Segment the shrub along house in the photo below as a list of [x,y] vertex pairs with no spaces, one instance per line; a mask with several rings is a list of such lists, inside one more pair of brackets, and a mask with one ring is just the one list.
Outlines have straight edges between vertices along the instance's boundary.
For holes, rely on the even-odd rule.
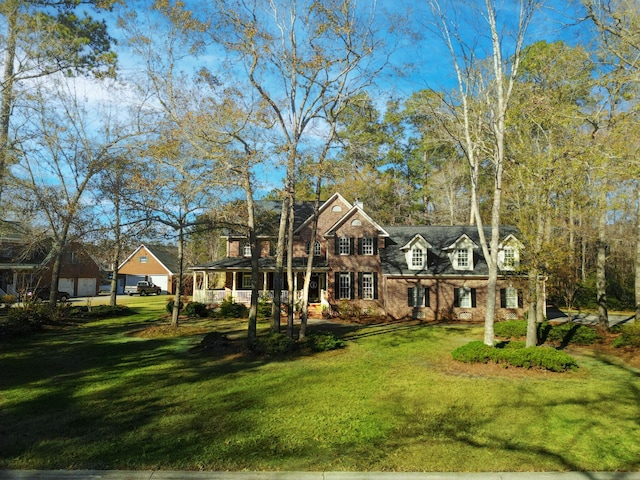
[[[381,226],[367,214],[360,203],[351,204],[339,194],[335,194],[320,206],[316,238],[312,238],[312,207],[308,202],[296,205],[294,232],[294,290],[298,296],[302,287],[308,255],[313,255],[313,270],[309,295],[310,302],[320,303],[327,312],[386,315],[394,319],[415,318],[431,321],[484,321],[488,267],[483,257],[476,226]],[[194,278],[194,300],[212,305],[230,297],[239,302],[248,303],[250,298],[250,248],[246,236],[229,234],[227,238],[227,258],[192,267]],[[496,315],[498,320],[522,317],[526,306],[522,293],[527,279],[519,272],[520,252],[524,248],[514,227],[503,227],[500,232],[499,273]],[[262,235],[260,239],[260,286],[264,296],[272,296],[276,236]],[[262,207],[277,212],[280,204],[267,201]]]

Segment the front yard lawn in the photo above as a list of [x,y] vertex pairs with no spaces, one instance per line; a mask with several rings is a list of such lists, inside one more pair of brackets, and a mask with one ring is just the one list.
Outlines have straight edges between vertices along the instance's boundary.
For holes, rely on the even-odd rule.
[[[570,351],[580,369],[563,373],[507,368],[495,364],[469,365],[453,361],[451,351],[482,336],[482,327],[403,324],[367,326],[335,325],[332,330],[347,341],[347,348],[322,353],[302,352],[282,357],[250,354],[237,348],[221,349],[200,343],[208,332],[217,331],[234,340],[245,335],[245,324],[237,320],[185,320],[178,334],[166,335],[165,297],[145,297],[131,305],[139,313],[115,319],[91,320],[0,343],[0,468],[37,469],[128,469],[247,470],[482,471],[637,470],[640,466],[640,370],[586,346]],[[269,325],[262,323],[259,330],[264,333]]]

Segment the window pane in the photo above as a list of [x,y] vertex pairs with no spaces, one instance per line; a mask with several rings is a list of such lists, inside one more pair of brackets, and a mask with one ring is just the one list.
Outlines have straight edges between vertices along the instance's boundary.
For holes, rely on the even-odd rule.
[[424,266],[424,253],[421,249],[417,247],[413,247],[412,252],[412,267],[420,268]]
[[350,239],[346,237],[341,237],[339,240],[339,254],[342,255],[349,255],[350,253]]
[[374,238],[363,238],[362,241],[362,254],[365,255],[373,255],[374,253],[373,242]]
[[469,265],[469,261],[468,250],[466,249],[458,249],[456,253],[457,259],[457,266],[460,268],[468,267]]
[[316,241],[315,243],[314,250],[314,256],[321,256],[321,246],[320,242]]
[[505,297],[506,303],[506,308],[517,308],[518,306],[518,298],[517,291],[514,287],[510,287],[506,289]]
[[374,300],[374,284],[373,273],[364,273],[362,277],[362,298],[366,300]]
[[461,288],[459,290],[459,303],[460,307],[465,308],[471,308],[472,304],[471,293],[471,289]]
[[339,276],[339,284],[338,289],[339,299],[350,299],[351,289],[351,278],[349,273],[341,273]]

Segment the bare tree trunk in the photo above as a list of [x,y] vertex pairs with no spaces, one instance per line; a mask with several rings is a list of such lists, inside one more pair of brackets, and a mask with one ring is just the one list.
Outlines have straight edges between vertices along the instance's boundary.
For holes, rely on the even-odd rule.
[[597,253],[596,276],[596,284],[598,311],[598,326],[602,329],[608,329],[608,317],[606,293],[606,228],[606,200],[601,207],[600,217],[598,224],[598,242]]
[[287,241],[287,269],[288,291],[287,327],[287,335],[293,339],[294,329],[295,289],[295,281],[293,269],[293,250],[294,218],[294,206],[295,198],[292,186],[289,193],[289,219]]
[[178,237],[178,259],[179,265],[177,283],[172,314],[171,326],[175,328],[179,327],[179,316],[181,308],[180,304],[181,300],[183,285],[184,252],[184,229],[180,225]]
[[529,268],[528,286],[529,300],[527,320],[526,341],[526,346],[528,347],[537,345],[537,316],[538,274],[537,268],[534,266]]
[[5,55],[2,96],[0,108],[0,201],[4,188],[8,158],[10,117],[14,99],[14,67],[16,51],[17,37],[18,2],[12,1],[7,3],[11,5],[8,9],[7,26],[6,51]]
[[110,300],[110,306],[117,306],[117,280],[119,268],[119,263],[121,251],[121,236],[120,213],[120,195],[116,191],[116,197],[114,202],[115,218],[114,232],[115,240],[115,252],[113,260],[113,267],[111,283]]
[[321,189],[321,177],[318,177],[316,183],[316,187],[313,216],[313,221],[309,251],[309,256],[307,260],[303,289],[301,305],[301,322],[299,340],[304,340],[306,336],[307,323],[308,319],[308,304],[309,292],[312,270],[315,248],[319,212],[319,208]]
[[280,218],[276,257],[276,263],[273,281],[273,298],[270,329],[271,333],[280,333],[280,324],[282,297],[281,297],[283,274],[283,270],[285,251],[288,211],[288,196],[283,199]]
[[248,339],[249,343],[253,343],[257,337],[257,311],[259,295],[259,269],[260,247],[257,240],[255,220],[255,206],[249,173],[247,170],[244,186],[246,197],[248,218],[249,240],[251,251],[251,294],[248,323]]
[[635,314],[635,318],[636,322],[640,322],[640,185],[636,185],[637,200],[636,209],[637,209],[636,216],[636,244],[635,267],[635,283],[634,287],[635,291],[635,301],[636,305]]

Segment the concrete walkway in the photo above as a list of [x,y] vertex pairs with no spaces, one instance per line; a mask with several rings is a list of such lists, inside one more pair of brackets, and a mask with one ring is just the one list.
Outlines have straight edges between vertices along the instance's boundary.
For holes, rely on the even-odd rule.
[[0,480],[189,480],[463,480],[626,480],[640,480],[640,472],[574,472],[552,473],[538,472],[516,473],[501,472],[491,473],[408,473],[378,472],[198,472],[176,471],[99,471],[95,470],[49,471],[19,470],[0,470]]

